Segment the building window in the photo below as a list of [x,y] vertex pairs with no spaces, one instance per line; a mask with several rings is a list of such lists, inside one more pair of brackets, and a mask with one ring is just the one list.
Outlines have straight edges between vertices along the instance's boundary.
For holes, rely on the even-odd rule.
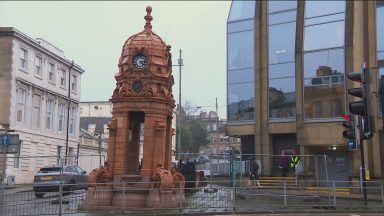
[[42,76],[42,58],[39,56],[35,56],[35,74],[40,77]]
[[56,81],[55,80],[55,68],[54,64],[50,63],[49,62],[48,71],[48,80],[52,82]]
[[238,20],[250,18],[254,17],[255,9],[255,1],[232,1],[231,7],[229,15],[229,21],[233,21]]
[[73,135],[74,135],[75,129],[76,113],[76,108],[72,107],[70,110],[70,114],[69,127],[69,133]]
[[71,86],[72,92],[76,92],[77,82],[77,77],[78,76],[72,75]]
[[[377,54],[377,64],[379,68],[378,87],[380,87],[380,78],[384,73],[384,1],[382,0],[377,0],[376,3],[376,26]],[[379,109],[380,115],[382,115],[381,110],[382,110],[381,105],[381,100],[378,100],[379,104]],[[380,90],[376,91],[379,92],[379,91]]]
[[104,131],[103,129],[104,133],[103,131],[104,134],[109,134],[108,124],[104,124]]
[[20,58],[19,63],[19,67],[24,70],[27,70],[28,58],[27,59],[28,53],[28,51],[26,49],[22,48],[20,48],[19,56]]
[[33,103],[32,126],[37,129],[40,128],[40,122],[41,100],[41,96],[36,94],[33,97]]
[[[13,168],[19,168],[19,167],[20,157],[19,159],[20,155],[21,154],[17,153],[15,154],[14,155]],[[21,141],[19,141],[20,145],[21,147]]]
[[59,104],[58,119],[58,132],[63,132],[64,128],[65,116],[65,105],[63,104]]
[[345,10],[346,1],[338,1],[334,2],[324,1],[305,1],[305,12],[303,57],[304,67],[304,115],[305,119],[332,118],[342,118],[341,113],[344,113],[345,102],[344,79],[345,70],[344,51]]
[[58,159],[57,157],[57,163],[56,161],[57,166],[58,166],[62,165],[60,164],[61,160],[62,160],[61,155],[62,146],[57,146],[57,155]]
[[[268,1],[268,18],[269,22],[268,35],[269,41],[268,39],[269,64],[268,68],[269,86],[269,119],[295,118],[296,111],[295,74],[295,53],[296,27],[297,1]],[[285,38],[281,38],[283,34]]]
[[46,117],[46,129],[52,129],[53,114],[53,110],[54,100],[50,98],[47,98]]
[[97,124],[89,124],[88,127],[88,131],[92,133],[95,133],[96,125]]
[[67,86],[66,85],[66,71],[62,69],[61,68],[60,77],[60,85],[63,87]]
[[22,123],[24,121],[25,113],[26,95],[26,90],[22,88],[18,88],[17,97],[17,111],[16,118],[17,122]]
[[255,2],[237,1],[233,1],[231,7],[230,18],[227,24],[228,29],[227,42],[228,51],[227,56],[228,67],[227,74],[227,96],[228,94],[227,106],[228,122],[244,121],[250,121],[254,120],[254,73],[255,69],[254,62],[255,57],[254,48],[254,24]]

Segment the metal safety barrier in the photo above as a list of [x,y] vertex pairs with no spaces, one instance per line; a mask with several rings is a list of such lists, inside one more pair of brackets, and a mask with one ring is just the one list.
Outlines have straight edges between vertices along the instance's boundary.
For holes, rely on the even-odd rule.
[[[149,193],[158,193],[159,189],[144,187],[128,187],[132,184],[140,185],[140,183],[118,183],[96,188],[69,191],[65,188],[73,188],[68,184],[61,184],[61,192],[53,192],[45,193],[43,197],[36,197],[31,185],[17,185],[16,187],[6,188],[0,215],[8,216],[19,215],[54,215],[99,212],[132,212],[153,211],[165,213],[184,213],[199,212],[203,213],[216,212],[253,212],[271,210],[326,209],[366,209],[361,188],[358,181],[338,182],[334,181],[321,184],[315,181],[298,181],[296,185],[287,180],[270,180],[260,179],[261,187],[254,185],[248,185],[248,180],[242,180],[238,178],[233,188],[228,180],[215,180],[207,183],[205,187],[177,188],[171,189],[173,194],[182,194],[177,199],[163,200],[153,199],[142,203],[142,198]],[[367,181],[368,208],[380,210],[384,207],[384,199],[383,182],[379,181]],[[120,202],[114,201],[108,205],[95,199],[90,199],[90,195],[95,193],[102,194],[119,194]],[[92,202],[97,207],[86,208],[88,202]],[[174,202],[174,205],[168,205],[161,202]],[[341,187],[336,185],[348,185]],[[316,186],[318,185],[329,185],[327,186]],[[133,205],[135,201],[139,202]]]

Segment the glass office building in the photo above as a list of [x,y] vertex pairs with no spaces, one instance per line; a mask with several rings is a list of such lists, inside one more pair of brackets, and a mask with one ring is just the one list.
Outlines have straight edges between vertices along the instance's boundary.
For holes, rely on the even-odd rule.
[[[232,1],[227,23],[227,114],[228,124],[226,128],[227,135],[241,137],[243,154],[278,155],[283,151],[298,152],[302,155],[326,155],[330,162],[331,172],[339,173],[334,175],[335,180],[348,180],[359,175],[360,152],[347,150],[347,141],[342,135],[344,119],[343,115],[348,113],[348,103],[359,99],[347,95],[347,90],[355,84],[347,78],[347,74],[354,71],[360,71],[364,61],[370,69],[370,80],[372,100],[372,113],[374,121],[374,135],[371,140],[365,141],[367,164],[371,177],[384,177],[384,152],[384,137],[382,133],[383,124],[379,94],[380,76],[384,74],[384,0],[370,1],[260,1]],[[272,156],[264,159],[263,173],[267,175],[275,175],[275,162]],[[307,161],[305,170],[311,170],[315,165],[312,161]]]

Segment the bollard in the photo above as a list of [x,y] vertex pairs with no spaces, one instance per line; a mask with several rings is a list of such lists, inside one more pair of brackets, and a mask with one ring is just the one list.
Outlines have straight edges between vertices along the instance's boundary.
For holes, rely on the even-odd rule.
[[335,181],[333,181],[333,199],[334,199],[333,203],[336,208],[336,190]]
[[287,208],[287,191],[286,184],[286,180],[284,180],[283,185],[284,189],[283,187],[284,197],[284,208]]

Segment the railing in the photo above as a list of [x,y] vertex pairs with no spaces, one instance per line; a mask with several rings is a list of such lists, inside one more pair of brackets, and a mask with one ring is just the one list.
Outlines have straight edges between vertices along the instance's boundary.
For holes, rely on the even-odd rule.
[[[237,180],[235,186],[230,188],[230,182],[216,180],[204,187],[199,188],[171,189],[170,193],[181,194],[174,199],[161,200],[148,198],[148,193],[159,193],[159,189],[144,187],[129,187],[133,183],[125,184],[120,183],[94,189],[67,191],[73,185],[62,184],[63,191],[61,195],[57,192],[47,192],[40,198],[35,196],[32,185],[20,185],[11,188],[5,187],[4,202],[1,209],[0,215],[4,216],[23,215],[54,215],[95,212],[126,212],[151,211],[180,214],[196,212],[203,214],[222,212],[246,212],[292,210],[312,210],[320,209],[335,210],[340,209],[359,210],[366,210],[359,182],[354,181],[342,182],[347,187],[337,187],[338,182],[327,182],[321,185],[329,185],[329,187],[319,187],[315,181],[298,181],[297,185],[291,184],[290,180],[261,180],[261,190],[255,186],[246,187],[248,180]],[[367,185],[368,199],[368,208],[379,211],[384,208],[383,181],[369,181]],[[91,193],[108,194],[112,197],[118,194],[120,201],[112,201],[108,204],[102,202],[98,203],[98,199],[90,199]],[[87,209],[88,202],[93,203],[93,207]],[[143,198],[147,201],[142,202]]]

